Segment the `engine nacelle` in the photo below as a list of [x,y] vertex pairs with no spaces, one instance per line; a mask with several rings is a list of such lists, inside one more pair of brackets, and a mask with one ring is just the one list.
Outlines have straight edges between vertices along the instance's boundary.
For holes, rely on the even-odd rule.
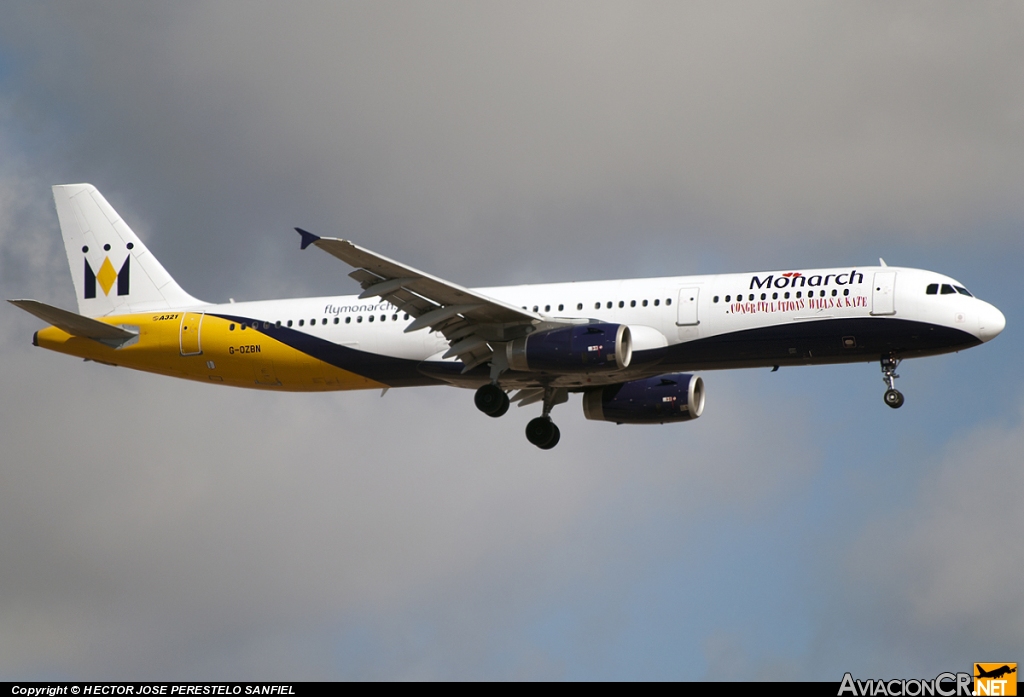
[[602,323],[591,323],[538,332],[509,342],[506,346],[506,356],[511,370],[567,373],[608,372],[629,367],[632,355],[632,341],[629,327],[625,325]]
[[702,377],[679,373],[670,373],[649,378],[636,380],[592,390],[585,393],[583,399],[584,414],[587,419],[636,424],[654,424],[686,421],[698,418],[702,413],[706,399]]

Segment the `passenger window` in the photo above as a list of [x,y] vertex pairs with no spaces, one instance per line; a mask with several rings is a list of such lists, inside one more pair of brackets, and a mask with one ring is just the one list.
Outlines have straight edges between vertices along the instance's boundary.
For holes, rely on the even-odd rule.
[[619,308],[623,308],[624,306],[624,301],[619,300],[618,306]]
[[328,324],[327,323],[327,319],[325,316],[322,320],[321,324],[324,325]]
[[731,295],[726,295],[725,298],[725,302],[727,303],[731,302]]
[[755,299],[755,298],[754,294],[749,294],[749,296],[748,300],[750,301],[754,301]]
[[612,309],[613,305],[614,304],[610,301],[608,301],[607,304],[607,309]]
[[275,326],[279,328],[281,327],[282,323],[282,322],[278,320],[278,321],[275,322]]
[[833,297],[837,296],[838,292],[837,289],[833,289],[831,292],[831,294]]
[[766,300],[766,294],[764,293],[763,292],[760,296],[761,301]]
[[333,321],[334,324],[339,324],[340,320],[338,317],[335,317]]
[[362,316],[357,316],[356,321],[357,323],[361,323],[363,319]]
[[397,321],[398,319],[398,315],[396,314],[395,313],[392,317],[392,321]]
[[299,327],[304,326],[304,322],[306,322],[302,319],[300,319],[298,323]]
[[404,316],[404,320],[408,320],[410,319],[410,315],[407,313],[405,313]]
[[847,289],[844,289],[844,296],[849,296],[850,291],[849,291],[848,287]]
[[375,318],[373,315],[368,316],[368,322],[373,322]]
[[577,309],[578,311],[582,311],[583,307],[583,305],[582,303],[578,303],[577,305]]
[[386,315],[383,315],[383,313],[380,317],[380,321],[382,322],[386,321]]
[[[671,298],[667,298],[666,301],[666,305],[671,305],[672,303],[672,302]],[[751,299],[753,299],[753,296],[751,296]]]
[[941,294],[945,295],[948,294],[955,294],[956,292],[951,285],[947,284],[942,284],[941,289]]
[[719,301],[719,295],[718,297],[717,295],[713,297],[713,303],[718,303]]
[[545,312],[550,312],[551,308],[551,306],[549,305],[545,305]]
[[790,297],[790,292],[788,291],[787,290],[784,294],[784,299],[789,299]]
[[656,306],[660,306],[660,299],[655,299],[654,301],[654,305]]
[[288,320],[287,323],[287,327],[291,327],[293,326],[293,322],[292,320]]
[[351,323],[351,316],[347,316],[345,320],[346,325]]
[[648,305],[648,300],[644,299],[642,303],[643,307],[647,307]]
[[773,301],[774,300],[778,299],[778,293],[776,292],[774,292],[772,296]]
[[234,331],[235,329],[235,324],[233,323],[232,322],[229,326],[229,331]]
[[600,302],[596,302],[595,305],[595,310],[599,310],[600,308]]
[[564,309],[564,304],[559,304],[558,309],[559,311],[563,311]]
[[802,291],[797,291],[796,294],[796,298],[799,299],[802,297]]
[[630,302],[630,306],[632,307],[636,307],[636,302],[637,301],[633,300]]
[[938,294],[939,283],[932,283],[927,286],[926,290],[926,294],[930,295],[934,295]]
[[539,311],[539,306],[535,306],[537,305],[533,306],[533,312],[535,312],[535,313]]

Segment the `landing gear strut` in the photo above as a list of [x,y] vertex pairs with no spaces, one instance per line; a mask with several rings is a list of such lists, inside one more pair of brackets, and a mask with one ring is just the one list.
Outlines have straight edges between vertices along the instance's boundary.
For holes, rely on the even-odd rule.
[[883,380],[888,387],[884,395],[884,401],[890,407],[895,409],[901,407],[904,403],[904,397],[902,393],[895,389],[895,379],[899,377],[895,372],[901,360],[893,352],[887,356],[881,357],[881,369],[883,373]]
[[510,403],[508,395],[497,384],[487,384],[478,389],[475,396],[475,403],[478,409],[484,413],[492,417],[499,417],[503,415],[508,411]]
[[548,450],[556,446],[560,439],[560,431],[550,418],[550,412],[556,404],[568,401],[568,392],[563,388],[544,387],[544,391],[542,415],[530,421],[526,428],[526,435],[529,442],[544,450]]

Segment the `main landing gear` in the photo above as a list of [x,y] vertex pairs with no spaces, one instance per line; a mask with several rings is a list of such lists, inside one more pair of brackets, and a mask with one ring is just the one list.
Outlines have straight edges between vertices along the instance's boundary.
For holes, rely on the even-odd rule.
[[526,435],[529,442],[543,450],[553,449],[560,439],[560,431],[550,418],[550,412],[556,404],[568,401],[568,392],[563,388],[557,388],[545,387],[543,395],[543,408],[542,415],[530,421],[526,428]]
[[489,416],[497,418],[505,414],[509,410],[510,402],[508,395],[497,385],[492,383],[483,386],[478,389],[475,396],[475,403],[478,409]]
[[[526,435],[529,442],[542,449],[547,450],[553,448],[560,441],[560,431],[550,418],[550,412],[554,406],[568,400],[567,389],[545,387],[541,398],[541,389],[522,390],[515,398],[527,397],[527,393],[534,393],[521,401],[523,405],[543,399],[543,411],[541,416],[530,421],[526,428]],[[480,411],[492,417],[500,417],[508,411],[510,404],[510,399],[503,389],[496,384],[492,383],[483,386],[478,389],[475,396],[475,404]]]
[[895,379],[899,377],[895,372],[901,360],[893,352],[887,356],[881,357],[881,369],[883,373],[883,381],[887,384],[888,388],[884,394],[884,400],[887,405],[894,409],[900,408],[904,403],[904,396],[895,387]]

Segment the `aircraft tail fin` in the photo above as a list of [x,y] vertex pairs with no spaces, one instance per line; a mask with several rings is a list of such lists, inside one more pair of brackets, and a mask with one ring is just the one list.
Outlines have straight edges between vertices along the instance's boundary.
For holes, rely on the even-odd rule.
[[87,317],[93,317],[132,312],[180,308],[202,303],[182,289],[94,186],[88,184],[54,185],[53,193],[65,247],[74,283],[80,313]]

